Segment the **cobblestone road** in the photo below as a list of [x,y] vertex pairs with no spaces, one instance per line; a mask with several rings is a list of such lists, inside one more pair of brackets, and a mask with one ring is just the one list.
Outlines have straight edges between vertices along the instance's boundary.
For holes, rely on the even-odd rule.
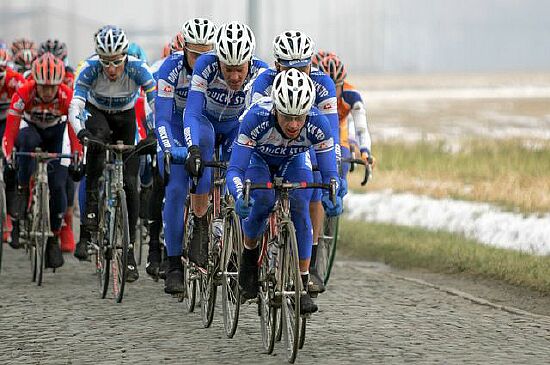
[[[79,263],[67,255],[64,267],[54,274],[49,271],[41,288],[31,283],[29,265],[23,253],[6,248],[3,268],[0,278],[0,364],[21,364],[142,363],[151,364],[174,363],[247,363],[278,364],[286,362],[282,344],[276,345],[275,355],[262,354],[259,324],[255,306],[245,306],[234,340],[225,338],[219,305],[211,328],[203,330],[199,313],[186,314],[183,305],[162,292],[162,286],[146,277],[142,267],[140,280],[127,286],[124,302],[120,304],[96,298],[96,282],[90,263]],[[328,292],[319,298],[320,311],[310,321],[305,347],[299,352],[297,364],[393,363],[500,364],[507,363],[550,364],[550,319],[518,315],[494,309],[421,285],[398,279],[386,274],[388,269],[377,264],[343,262],[336,268]]]

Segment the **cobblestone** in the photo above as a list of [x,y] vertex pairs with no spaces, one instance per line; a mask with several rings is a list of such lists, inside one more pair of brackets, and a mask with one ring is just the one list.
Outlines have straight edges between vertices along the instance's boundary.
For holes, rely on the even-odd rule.
[[[66,256],[66,265],[55,273],[47,272],[42,288],[30,282],[30,266],[23,252],[5,248],[4,264],[0,276],[0,364],[130,364],[211,363],[230,364],[245,363],[280,364],[286,361],[283,345],[277,343],[274,356],[262,354],[259,320],[255,306],[244,306],[235,338],[225,339],[219,303],[211,329],[203,329],[199,313],[186,313],[182,304],[163,293],[162,285],[147,278],[142,266],[140,280],[127,286],[123,303],[117,304],[111,299],[99,300],[91,263],[79,263],[70,256]],[[309,321],[305,347],[298,354],[297,364],[348,364],[355,363],[490,364],[515,363],[548,364],[550,357],[550,319],[529,317],[497,310],[438,290],[387,275],[385,266],[365,263],[339,262],[334,272],[327,292],[319,297],[320,311]]]

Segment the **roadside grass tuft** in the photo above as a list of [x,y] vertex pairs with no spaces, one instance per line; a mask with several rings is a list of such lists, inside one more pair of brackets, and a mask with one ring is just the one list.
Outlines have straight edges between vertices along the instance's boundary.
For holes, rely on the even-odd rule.
[[340,223],[339,238],[338,242],[340,254],[351,257],[383,262],[392,266],[405,269],[416,268],[421,268],[444,273],[464,273],[485,278],[500,280],[514,285],[532,288],[546,295],[550,294],[550,256],[537,256],[512,250],[497,248],[479,243],[473,240],[467,239],[460,235],[439,231],[433,232],[418,228],[405,227],[388,224],[369,223],[342,219]]
[[509,210],[515,210],[525,213],[550,212],[550,141],[486,140],[470,140],[461,142],[458,151],[454,151],[444,142],[421,142],[415,143],[391,142],[378,143],[373,147],[377,162],[373,179],[366,188],[359,185],[362,175],[361,168],[350,176],[350,188],[356,191],[390,189],[400,192],[409,192],[428,195],[438,198],[450,198],[490,202]]

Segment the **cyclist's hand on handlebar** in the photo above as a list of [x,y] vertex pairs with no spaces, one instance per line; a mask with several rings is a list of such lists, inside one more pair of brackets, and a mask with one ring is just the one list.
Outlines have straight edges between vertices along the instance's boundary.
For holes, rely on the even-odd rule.
[[243,219],[247,218],[249,215],[251,210],[254,203],[254,199],[250,198],[249,201],[248,206],[241,195],[235,203],[235,210],[238,215]]
[[178,164],[185,163],[188,155],[188,149],[185,147],[173,146],[170,150],[172,157],[173,161]]
[[340,215],[343,211],[343,202],[342,197],[338,196],[334,197],[336,198],[336,204],[333,204],[328,193],[324,193],[322,197],[322,202],[325,212],[326,215],[331,217]]
[[[361,159],[366,163],[370,164],[373,170],[374,170],[376,163],[376,159],[372,155],[368,149],[364,148],[360,150],[361,154]],[[369,158],[371,158],[372,162],[373,163],[369,162]]]
[[82,144],[84,144],[85,140],[93,137],[92,133],[87,129],[84,128],[78,132],[77,137]]
[[137,145],[136,146],[136,150],[139,150],[139,154],[142,155],[151,155],[156,153],[156,146],[157,148],[156,140],[156,136],[153,134],[149,134],[146,138],[139,141]]
[[348,193],[348,187],[347,180],[344,178],[340,178],[339,189],[338,187],[337,195],[342,198]]
[[204,169],[202,162],[199,145],[194,145],[188,148],[188,156],[185,163],[185,167],[189,174],[193,177],[201,177]]

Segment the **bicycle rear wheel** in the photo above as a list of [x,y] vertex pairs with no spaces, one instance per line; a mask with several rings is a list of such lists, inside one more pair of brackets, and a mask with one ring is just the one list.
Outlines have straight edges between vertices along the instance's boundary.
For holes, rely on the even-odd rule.
[[115,219],[113,241],[111,244],[113,256],[111,264],[111,271],[113,283],[113,294],[117,303],[121,302],[123,298],[125,285],[127,274],[128,255],[129,241],[130,241],[129,234],[128,212],[127,208],[126,195],[124,191],[120,191],[117,196],[117,201],[115,215]]
[[225,333],[228,338],[232,338],[236,331],[239,319],[240,305],[240,292],[238,286],[238,277],[242,248],[242,238],[240,222],[234,211],[230,210],[225,218],[222,241],[222,309]]
[[316,267],[319,274],[326,285],[329,279],[335,257],[337,240],[339,223],[339,217],[325,217],[322,235],[319,240],[319,245],[317,251]]
[[45,267],[45,258],[47,242],[50,231],[49,216],[49,191],[46,183],[41,183],[37,186],[38,192],[38,217],[37,215],[38,223],[38,229],[34,232],[34,239],[36,244],[37,264],[37,285],[41,287],[43,280],[43,275]]
[[195,270],[190,267],[190,261],[184,264],[184,271],[185,269],[184,278],[184,282],[186,286],[186,294],[183,298],[183,301],[187,309],[188,313],[194,312],[195,307],[196,303],[197,291],[197,281],[196,274]]
[[296,358],[299,344],[300,319],[300,309],[301,279],[299,270],[298,251],[294,225],[290,221],[281,228],[281,238],[283,241],[284,252],[282,266],[283,271],[281,276],[282,322],[282,328],[287,354],[287,359],[289,363],[294,363]]

